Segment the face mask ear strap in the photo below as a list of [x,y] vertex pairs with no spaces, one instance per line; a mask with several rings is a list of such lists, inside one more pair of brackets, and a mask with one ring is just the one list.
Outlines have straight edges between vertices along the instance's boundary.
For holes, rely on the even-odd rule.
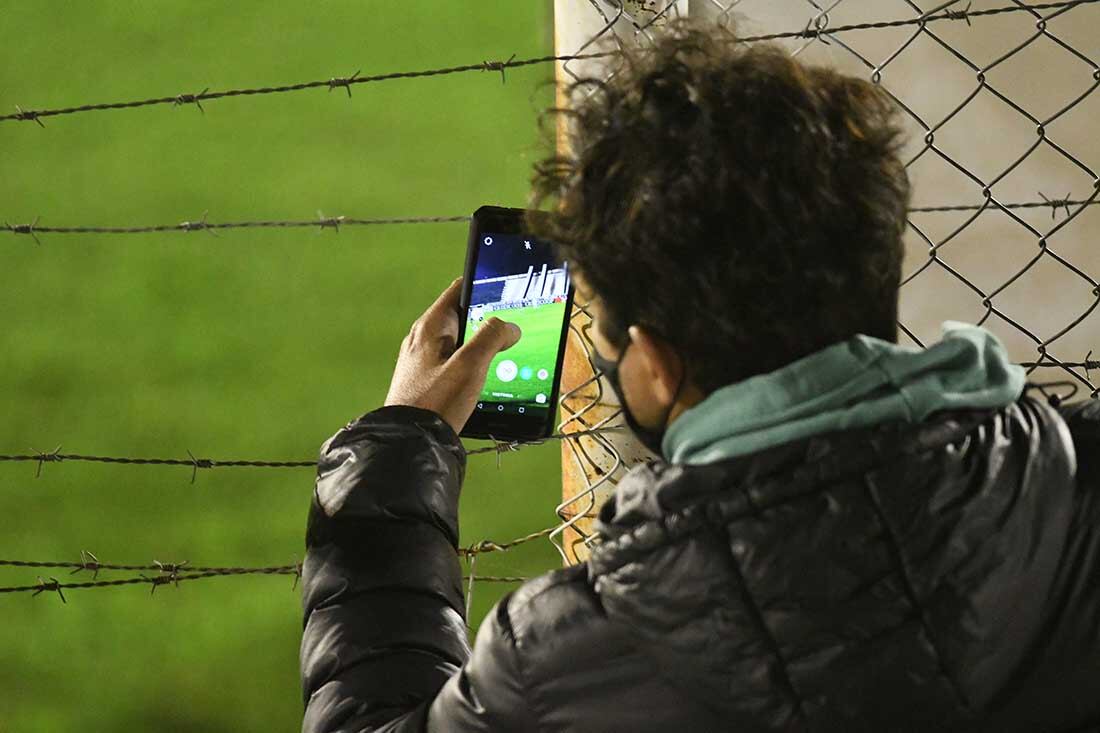
[[682,390],[687,377],[687,369],[682,356],[681,357],[678,352],[677,355],[681,365],[681,373],[676,390],[674,392],[672,399],[672,404],[675,404]]
[[[674,350],[681,365],[681,374],[676,389],[673,394],[671,403],[665,416],[665,420],[667,424],[668,412],[671,412],[672,406],[678,398],[686,381],[687,371],[686,365],[683,358],[678,351]],[[628,337],[627,343],[620,352],[619,359],[621,361],[622,355],[626,349],[632,342]]]
[[[672,405],[676,402],[684,386],[687,376],[687,369],[683,357],[678,352],[675,352],[681,365],[681,374],[675,391],[672,398]],[[615,365],[617,370],[627,349],[633,342],[629,335],[628,331],[626,341],[616,357]],[[669,409],[671,412],[671,403]]]

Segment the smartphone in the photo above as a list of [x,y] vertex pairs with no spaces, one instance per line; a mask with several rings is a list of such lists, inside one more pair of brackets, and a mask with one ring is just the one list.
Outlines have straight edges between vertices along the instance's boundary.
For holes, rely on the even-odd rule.
[[533,440],[548,437],[554,428],[559,387],[574,292],[567,263],[558,260],[553,244],[525,233],[525,210],[482,205],[471,219],[460,306],[461,314],[458,344],[473,336],[480,325],[492,317],[516,323],[523,332],[518,343],[494,356],[474,411],[460,435],[465,437],[504,440]]

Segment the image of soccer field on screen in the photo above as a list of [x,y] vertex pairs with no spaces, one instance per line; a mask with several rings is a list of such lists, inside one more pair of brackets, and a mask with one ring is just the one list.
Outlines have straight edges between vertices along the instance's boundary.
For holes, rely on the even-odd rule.
[[504,412],[510,414],[545,414],[551,407],[559,343],[564,322],[569,289],[569,277],[567,264],[555,262],[551,248],[545,243],[524,235],[512,234],[482,233],[466,324],[466,339],[471,338],[483,323],[493,317],[518,324],[522,332],[520,340],[512,347],[496,355],[490,365],[485,386],[479,398],[479,410]]
[[[523,406],[528,412],[548,409],[553,386],[558,347],[566,306],[564,295],[558,302],[505,308],[493,311],[491,315],[517,324],[523,332],[520,340],[512,347],[498,354],[491,362],[485,386],[481,394],[481,400],[518,407]],[[470,318],[467,325],[468,332],[472,335],[480,324],[475,318]]]

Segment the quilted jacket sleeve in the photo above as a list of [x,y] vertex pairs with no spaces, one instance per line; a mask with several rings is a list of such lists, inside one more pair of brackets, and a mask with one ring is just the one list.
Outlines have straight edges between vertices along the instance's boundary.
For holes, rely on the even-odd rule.
[[1092,399],[1065,406],[1060,410],[1071,431],[1078,458],[1078,473],[1084,480],[1097,483],[1097,490],[1100,490],[1100,399]]
[[[1065,535],[1065,550],[1047,599],[1048,619],[1042,641],[1022,670],[1019,684],[1007,688],[1002,709],[982,731],[1031,730],[1071,730],[1083,733],[1095,731],[1095,696],[1081,691],[1096,689],[1096,680],[1100,678],[1100,595],[1096,580],[1100,575],[1100,400],[1089,400],[1059,408],[1076,450],[1076,468],[1073,512],[1068,526],[1058,529]],[[1051,721],[1058,721],[1057,727],[1052,727]]]
[[300,656],[305,712],[302,729],[308,733],[441,730],[472,731],[506,729],[524,707],[517,679],[514,646],[497,613],[482,625],[476,653],[470,658],[458,556],[458,498],[465,468],[465,452],[455,432],[434,412],[414,407],[392,406],[376,410],[347,425],[322,446],[307,532],[307,552],[303,567],[304,628]]

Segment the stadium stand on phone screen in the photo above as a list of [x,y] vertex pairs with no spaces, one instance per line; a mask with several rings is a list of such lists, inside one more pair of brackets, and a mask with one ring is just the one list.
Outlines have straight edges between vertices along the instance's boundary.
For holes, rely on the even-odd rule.
[[552,406],[558,351],[570,285],[567,264],[555,261],[550,244],[525,235],[483,232],[478,248],[477,261],[467,317],[466,339],[472,336],[484,321],[494,316],[517,324],[522,329],[522,337],[514,346],[496,355],[492,361],[478,407],[479,411],[546,415]]

